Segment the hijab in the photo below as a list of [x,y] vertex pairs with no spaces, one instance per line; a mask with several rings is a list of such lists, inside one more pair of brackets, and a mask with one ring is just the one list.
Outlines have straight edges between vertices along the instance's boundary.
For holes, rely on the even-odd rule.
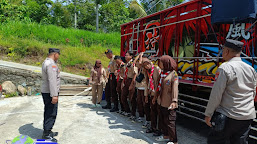
[[94,68],[95,71],[97,71],[97,77],[99,82],[100,82],[100,78],[102,74],[102,65],[99,67],[97,67],[97,63],[101,63],[101,60],[96,60]]
[[163,69],[164,73],[168,71],[173,72],[171,71],[176,70],[177,66],[176,61],[171,57],[167,55],[165,55],[160,58],[160,62],[162,62],[164,68]]

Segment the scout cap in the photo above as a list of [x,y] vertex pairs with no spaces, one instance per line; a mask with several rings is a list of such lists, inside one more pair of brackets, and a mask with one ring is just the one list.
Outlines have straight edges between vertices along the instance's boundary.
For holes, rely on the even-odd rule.
[[121,57],[120,56],[116,56],[115,55],[114,60],[121,59]]
[[60,54],[60,49],[54,48],[49,48],[49,54],[55,52]]
[[226,39],[226,41],[224,45],[226,47],[233,49],[237,51],[241,51],[244,44],[243,42],[235,40],[230,39]]
[[112,50],[111,49],[107,49],[105,52],[105,54],[112,53]]

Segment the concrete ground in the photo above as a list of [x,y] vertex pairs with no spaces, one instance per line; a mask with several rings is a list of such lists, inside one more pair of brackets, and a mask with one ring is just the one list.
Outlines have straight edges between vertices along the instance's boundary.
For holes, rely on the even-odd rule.
[[[78,96],[76,97],[60,97],[59,100],[58,116],[53,131],[59,132],[59,134],[56,138],[60,144],[116,144],[120,143],[131,144],[157,143],[152,135],[153,134],[146,134],[144,129],[140,128],[142,124],[137,123],[133,123],[127,118],[116,113],[110,113],[109,111],[98,108],[92,108],[90,98],[90,96]],[[20,134],[27,135],[34,139],[40,139],[42,135],[43,115],[43,101],[41,96],[34,96],[30,97],[20,97],[1,99],[0,102],[0,143],[5,143],[6,140],[11,140],[17,136],[22,135]],[[206,136],[208,132],[208,128],[202,123],[186,117],[179,116],[177,122],[177,128],[179,143],[182,144],[206,144]]]

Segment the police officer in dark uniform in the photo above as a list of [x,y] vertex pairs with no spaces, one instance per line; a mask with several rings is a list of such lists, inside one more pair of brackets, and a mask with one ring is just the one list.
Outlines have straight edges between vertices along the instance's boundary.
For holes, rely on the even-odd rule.
[[45,107],[44,108],[44,119],[43,126],[44,130],[42,138],[45,139],[50,140],[53,142],[57,142],[57,140],[53,137],[58,135],[57,134],[51,131],[54,125],[56,118],[57,114],[58,102],[58,98],[60,86],[60,71],[56,63],[59,58],[60,52],[60,50],[58,49],[53,48],[49,48],[49,54],[48,56],[43,63],[42,68],[42,81],[41,91]]

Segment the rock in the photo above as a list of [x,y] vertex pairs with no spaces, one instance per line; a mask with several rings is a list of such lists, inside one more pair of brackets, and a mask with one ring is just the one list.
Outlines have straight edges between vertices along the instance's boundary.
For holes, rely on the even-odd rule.
[[27,94],[27,92],[26,88],[22,87],[24,86],[18,85],[18,89],[19,93],[23,96]]
[[11,94],[16,93],[17,89],[15,85],[10,81],[5,81],[2,85],[3,92],[5,92],[7,94]]

